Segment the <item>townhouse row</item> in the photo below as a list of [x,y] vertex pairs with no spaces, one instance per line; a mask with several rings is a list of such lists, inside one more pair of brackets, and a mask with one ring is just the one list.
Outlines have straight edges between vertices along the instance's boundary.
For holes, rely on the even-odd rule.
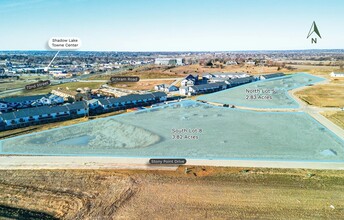
[[143,94],[134,94],[117,98],[109,98],[93,99],[89,101],[80,101],[65,105],[57,106],[44,106],[22,109],[16,111],[0,114],[0,130],[6,130],[53,122],[67,120],[80,117],[84,117],[90,115],[95,115],[114,111],[123,110],[135,107],[148,106],[157,103],[166,101],[167,97],[166,93],[160,92],[153,92],[155,93]]

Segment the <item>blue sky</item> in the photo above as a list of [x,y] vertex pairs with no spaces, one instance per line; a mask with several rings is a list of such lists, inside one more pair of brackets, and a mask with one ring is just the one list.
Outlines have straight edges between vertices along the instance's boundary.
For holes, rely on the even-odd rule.
[[[317,0],[305,1],[289,0],[283,1],[269,0],[147,0],[0,0],[0,50],[42,50],[47,49],[47,41],[52,37],[79,37],[82,42],[81,50],[132,51],[193,51],[214,50],[218,51],[239,50],[273,50],[296,49],[344,49],[344,43],[344,12],[344,1],[338,0]],[[310,39],[306,39],[308,32],[313,20],[315,20],[323,39],[318,39],[318,44],[311,44]]]

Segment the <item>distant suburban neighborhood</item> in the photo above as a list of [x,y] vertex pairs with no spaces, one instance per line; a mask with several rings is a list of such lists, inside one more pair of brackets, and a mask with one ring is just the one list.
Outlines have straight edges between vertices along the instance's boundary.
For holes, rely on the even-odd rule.
[[[0,53],[0,112],[0,131],[54,122],[70,120],[76,118],[94,116],[112,112],[133,111],[191,98],[195,96],[219,91],[262,80],[267,80],[286,75],[281,70],[289,71],[293,69],[292,65],[310,57],[314,57],[314,53],[302,52],[291,52],[283,54],[283,59],[288,61],[281,62],[280,54],[272,52],[266,54],[254,53],[210,53],[204,52],[176,53],[165,53],[143,52],[139,54],[135,53],[79,52],[66,52],[54,61],[51,66],[47,66],[54,54],[50,52],[13,52]],[[42,80],[50,80],[51,84],[43,88],[46,92],[42,93],[40,89],[26,91],[25,86],[31,83],[40,82]],[[114,76],[135,76],[140,80],[135,83],[136,87],[132,88],[133,82],[113,82],[109,79]],[[344,73],[333,71],[328,75],[333,78],[339,78],[344,77]],[[260,74],[250,72],[255,68],[260,70]],[[170,70],[181,69],[180,73],[174,73]],[[319,54],[319,60],[326,59]],[[264,74],[264,67],[269,71]],[[273,73],[269,69],[278,70]],[[331,55],[335,57],[336,51]],[[195,66],[194,70],[190,69]]]
[[[216,74],[204,74],[201,79],[198,75],[187,75],[181,82],[182,86],[179,88],[175,86],[162,84],[154,86],[157,91],[143,94],[131,94],[118,97],[111,97],[101,96],[101,98],[91,93],[90,88],[80,89],[78,91],[60,90],[52,90],[51,94],[43,95],[12,97],[4,98],[0,99],[0,109],[2,113],[0,116],[0,130],[4,130],[51,122],[60,121],[81,117],[83,117],[139,107],[143,107],[150,106],[154,104],[163,103],[169,99],[173,100],[173,95],[178,93],[183,96],[178,96],[179,99],[188,96],[210,93],[215,92],[259,80],[269,79],[275,77],[279,77],[285,74],[279,73],[264,75],[257,77],[250,76],[244,73],[240,74],[227,73],[225,74]],[[73,103],[64,103],[71,99]]]

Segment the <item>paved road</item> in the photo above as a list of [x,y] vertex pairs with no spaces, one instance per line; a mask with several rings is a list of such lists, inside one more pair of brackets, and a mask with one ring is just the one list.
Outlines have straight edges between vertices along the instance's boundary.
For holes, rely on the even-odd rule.
[[[19,88],[7,90],[0,92],[0,97],[4,97],[13,96],[17,95],[18,93],[23,91],[26,89],[23,87],[21,88]],[[54,85],[58,85],[64,83],[71,82],[69,81],[62,81],[62,83],[60,83],[60,80],[51,80],[51,84],[50,86]],[[32,81],[32,83],[34,82],[38,82],[36,81]],[[30,84],[30,82],[27,83]]]
[[311,106],[299,99],[294,93],[298,91],[304,89],[304,86],[300,88],[288,91],[289,95],[295,99],[298,103],[300,106],[299,110],[300,109],[304,112],[308,114],[320,123],[326,127],[338,136],[343,139],[344,139],[344,130],[340,127],[325,117],[321,114],[322,112],[331,111],[342,111],[342,109],[333,107],[334,108],[326,107],[321,107]]
[[[107,157],[85,156],[0,156],[0,170],[17,169],[97,169],[133,169],[156,170],[164,170],[173,171],[177,169],[179,165],[148,165],[149,158],[129,158]],[[187,161],[186,165],[193,166],[222,166],[226,167],[230,166],[235,167],[257,167],[280,168],[291,168],[314,169],[344,170],[344,162],[308,162],[286,161],[271,161],[249,160],[223,160],[213,159],[209,160],[205,159],[187,159]]]
[[175,86],[185,78],[176,78],[175,80],[171,85]]
[[24,90],[24,88],[18,88],[14,89],[7,90],[0,92],[0,95],[4,95],[13,93],[18,92]]
[[149,165],[149,158],[128,158],[108,157],[86,156],[20,156],[16,155],[14,156],[10,156],[0,155],[0,170],[15,169],[26,169],[30,170],[35,169],[131,169],[138,170],[136,169],[149,170],[162,170],[175,171],[178,167],[178,165]]

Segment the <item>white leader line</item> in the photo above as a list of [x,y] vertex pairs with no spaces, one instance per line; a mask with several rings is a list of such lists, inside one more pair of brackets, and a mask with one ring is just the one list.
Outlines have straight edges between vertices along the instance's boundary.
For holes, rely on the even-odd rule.
[[57,52],[51,61],[46,68],[48,70],[52,63],[59,53],[61,51],[57,51]]

